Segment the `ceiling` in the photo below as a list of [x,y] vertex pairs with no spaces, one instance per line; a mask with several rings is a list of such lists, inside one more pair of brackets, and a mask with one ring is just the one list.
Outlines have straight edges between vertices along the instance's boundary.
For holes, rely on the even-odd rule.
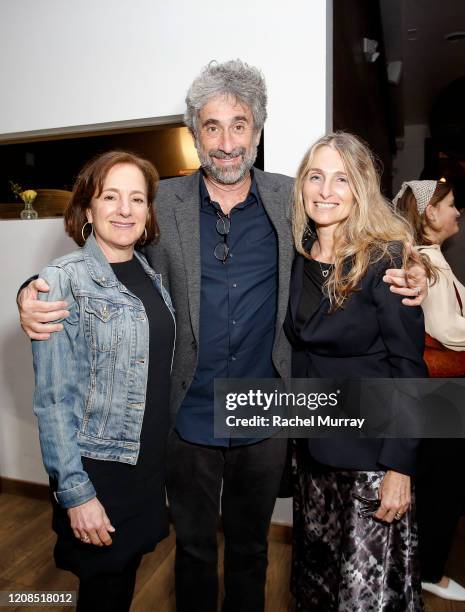
[[[457,42],[448,42],[443,37],[450,32],[465,31],[465,0],[380,0],[381,13],[387,62],[401,60],[403,66],[401,84],[397,86],[399,90],[395,96],[397,111],[402,115],[402,124],[427,124],[430,111],[436,97],[442,89],[452,81],[465,75],[465,39]],[[408,32],[416,28],[416,32]]]

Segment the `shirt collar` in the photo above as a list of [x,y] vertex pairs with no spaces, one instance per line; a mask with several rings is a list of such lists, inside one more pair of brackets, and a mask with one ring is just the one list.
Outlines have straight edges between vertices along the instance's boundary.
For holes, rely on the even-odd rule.
[[[250,190],[245,200],[234,207],[240,209],[255,203],[260,203],[260,199],[257,184],[255,177],[253,167],[250,172],[251,172],[251,178],[252,180]],[[201,208],[205,208],[211,205],[217,204],[211,200],[205,183],[204,177],[204,173],[202,170],[199,183],[200,189],[200,198]]]
[[[115,286],[120,284],[111,266],[97,242],[93,233],[91,233],[82,248],[85,263],[92,279],[102,286],[107,287]],[[161,275],[155,273],[137,250],[134,250],[134,256],[140,263],[147,274],[152,278],[157,278],[161,283]]]

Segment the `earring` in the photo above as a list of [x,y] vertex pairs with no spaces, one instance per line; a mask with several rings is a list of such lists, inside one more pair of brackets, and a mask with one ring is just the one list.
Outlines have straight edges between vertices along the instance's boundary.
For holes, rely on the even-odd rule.
[[[81,234],[82,236],[83,242],[86,242],[87,239],[90,235],[91,234],[93,234],[93,227],[91,222],[86,221],[81,230]],[[91,231],[88,236],[87,237],[87,238],[84,235],[84,230],[87,225],[90,225],[91,227]]]
[[139,237],[139,245],[142,246],[146,243],[148,234],[147,235],[147,230],[148,229],[144,228],[144,237],[143,242]]

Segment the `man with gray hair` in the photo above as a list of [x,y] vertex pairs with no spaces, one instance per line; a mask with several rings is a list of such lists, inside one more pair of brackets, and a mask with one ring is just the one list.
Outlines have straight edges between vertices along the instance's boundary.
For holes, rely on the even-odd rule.
[[217,524],[221,508],[225,544],[224,561],[225,596],[223,610],[229,612],[263,611],[267,561],[267,535],[285,461],[286,440],[273,438],[261,441],[214,438],[213,425],[214,378],[268,378],[290,374],[290,350],[282,329],[287,306],[288,285],[293,252],[289,223],[286,218],[292,186],[292,179],[253,168],[266,113],[266,86],[259,70],[237,60],[219,64],[212,61],[192,84],[187,94],[185,120],[194,138],[202,169],[193,176],[162,181],[156,201],[161,240],[146,250],[154,269],[166,273],[176,310],[178,332],[172,381],[172,408],[176,421],[168,443],[168,495],[177,538],[176,563],[176,595],[178,611],[215,612],[218,598],[217,553]]

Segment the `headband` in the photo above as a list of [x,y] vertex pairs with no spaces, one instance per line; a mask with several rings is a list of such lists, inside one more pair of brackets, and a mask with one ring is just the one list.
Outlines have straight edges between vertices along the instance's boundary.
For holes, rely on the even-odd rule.
[[415,197],[418,211],[422,215],[425,211],[427,206],[431,200],[437,186],[438,182],[434,180],[412,180],[414,181],[403,182],[401,188],[393,200],[394,207],[396,207],[398,201],[404,194],[407,188],[410,187]]

